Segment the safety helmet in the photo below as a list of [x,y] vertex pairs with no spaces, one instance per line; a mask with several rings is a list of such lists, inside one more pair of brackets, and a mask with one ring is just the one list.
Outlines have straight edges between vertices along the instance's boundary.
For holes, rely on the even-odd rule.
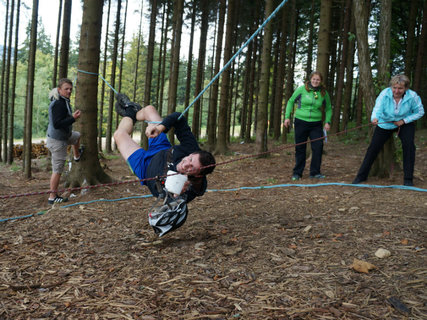
[[178,228],[184,224],[186,220],[188,213],[187,203],[183,197],[179,197],[165,202],[162,206],[153,208],[149,213],[148,216],[149,223],[153,228],[156,234],[161,237],[167,233],[172,231]]

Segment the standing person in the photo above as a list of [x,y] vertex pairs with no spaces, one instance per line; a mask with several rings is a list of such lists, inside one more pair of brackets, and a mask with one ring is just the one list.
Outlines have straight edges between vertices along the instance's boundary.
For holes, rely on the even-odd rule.
[[414,143],[415,129],[415,121],[421,118],[424,114],[424,109],[420,97],[413,91],[409,89],[410,82],[407,76],[402,74],[391,77],[390,86],[382,91],[377,98],[371,117],[371,121],[375,128],[371,142],[368,148],[364,159],[355,179],[352,183],[358,184],[367,180],[370,169],[378,154],[387,140],[389,139],[393,132],[397,132],[402,144],[404,177],[403,184],[406,186],[413,186],[413,177],[416,147]]
[[[185,117],[180,117],[181,113],[175,112],[162,119],[156,109],[150,105],[143,108],[136,103],[132,102],[124,94],[117,94],[116,111],[123,116],[115,133],[114,138],[119,151],[128,164],[133,173],[140,179],[145,179],[165,176],[169,170],[188,176],[180,195],[184,202],[185,208],[183,213],[186,218],[187,212],[186,203],[199,196],[203,195],[207,188],[207,182],[206,175],[214,171],[215,159],[211,153],[201,150],[189,126]],[[148,150],[144,150],[131,137],[135,121],[149,121],[145,134],[149,139],[149,145]],[[157,234],[162,235],[177,228],[183,224],[177,224],[173,221],[156,229],[152,224]],[[158,197],[160,193],[155,179],[142,181],[149,189],[154,196]],[[174,127],[176,137],[180,141],[179,145],[171,146],[166,133]],[[170,206],[172,215],[176,208]]]
[[329,132],[332,113],[331,103],[329,95],[323,83],[323,78],[320,72],[314,71],[310,76],[306,84],[296,89],[287,103],[284,124],[286,128],[290,126],[290,115],[294,108],[294,104],[296,104],[295,117],[294,123],[295,129],[295,155],[296,163],[293,169],[292,181],[301,180],[306,162],[306,142],[309,137],[311,141],[312,157],[310,168],[310,178],[322,179],[326,177],[320,172],[322,158],[323,146],[323,139],[321,139],[324,135],[322,128],[322,107],[325,111],[325,121],[324,130]]
[[58,87],[52,90],[50,99],[52,99],[48,109],[49,117],[49,121],[47,133],[47,146],[51,153],[52,169],[52,173],[50,181],[50,195],[48,201],[49,204],[59,203],[68,201],[68,199],[59,196],[57,192],[61,175],[63,171],[67,154],[67,146],[71,144],[74,157],[74,161],[78,162],[82,154],[82,148],[80,148],[80,133],[72,130],[72,124],[81,116],[81,110],[76,110],[73,114],[70,103],[70,98],[73,87],[71,80],[64,78],[58,81]]

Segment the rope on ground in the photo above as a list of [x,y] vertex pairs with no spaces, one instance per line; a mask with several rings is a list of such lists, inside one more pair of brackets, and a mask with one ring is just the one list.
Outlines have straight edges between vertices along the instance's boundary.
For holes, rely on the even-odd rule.
[[[252,187],[241,187],[225,189],[208,189],[207,192],[226,192],[244,190],[267,190],[276,188],[293,187],[312,187],[335,186],[342,186],[362,188],[389,189],[395,189],[424,192],[427,192],[427,189],[397,185],[393,185],[385,186],[381,185],[361,184],[330,183],[321,183],[317,184],[283,184],[262,186]],[[85,202],[80,202],[61,206],[61,208],[66,208],[81,205],[90,204],[98,202],[114,202],[126,200],[146,198],[152,197],[152,195],[145,195],[141,196],[136,196],[114,199],[101,199],[93,200]],[[9,221],[29,218],[44,214],[49,210],[45,210],[36,213],[22,216],[0,219],[0,223]]]

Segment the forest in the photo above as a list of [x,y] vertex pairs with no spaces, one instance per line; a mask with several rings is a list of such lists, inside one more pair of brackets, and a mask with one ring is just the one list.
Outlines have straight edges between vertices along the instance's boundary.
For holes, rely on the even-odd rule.
[[[230,141],[254,142],[257,152],[267,151],[267,139],[287,143],[289,132],[283,127],[284,107],[295,88],[303,84],[313,70],[322,72],[333,106],[331,133],[336,133],[368,123],[376,95],[388,85],[390,76],[403,73],[411,79],[411,88],[420,95],[425,107],[427,96],[427,61],[423,58],[426,47],[426,1],[362,0],[358,1],[342,0],[303,1],[293,0],[244,1],[240,0],[201,1],[140,1],[139,21],[127,21],[128,1],[97,1],[96,6],[85,1],[62,0],[55,2],[57,25],[56,40],[50,39],[38,17],[38,1],[5,0],[1,5],[5,7],[5,26],[1,54],[0,127],[0,157],[4,163],[12,164],[14,139],[24,139],[23,171],[31,177],[31,143],[33,138],[44,138],[47,126],[48,94],[59,78],[70,77],[77,84],[72,99],[74,107],[84,111],[82,120],[77,125],[83,127],[84,143],[93,151],[111,153],[115,148],[112,134],[119,120],[114,111],[114,92],[122,92],[141,105],[153,104],[164,114],[185,110],[195,136],[204,142],[205,148],[219,154],[227,154]],[[70,24],[77,18],[70,15],[72,6],[82,6],[81,31],[76,38],[70,38]],[[88,37],[94,41],[89,48],[83,47],[85,38],[81,36],[86,23],[95,25]],[[22,9],[32,13],[27,25],[20,23]],[[126,41],[130,23],[139,30]],[[26,28],[26,39],[19,39],[19,28]],[[89,87],[88,97],[78,88]],[[425,117],[417,126],[427,127]],[[149,9],[149,14],[143,15],[143,6]],[[143,136],[141,146],[147,145]]]
[[[370,117],[377,97],[395,74],[406,74],[426,109],[427,101],[427,0],[149,0],[0,0],[1,29],[0,48],[0,319],[93,319],[186,320],[207,319],[294,320],[427,319],[426,269],[427,116],[417,120],[415,136],[416,154],[413,186],[402,185],[402,141],[393,134],[372,168],[368,184],[352,184],[373,133]],[[117,152],[113,134],[120,120],[115,111],[116,92],[123,93],[140,105],[156,105],[163,117],[175,111],[184,112],[201,148],[214,152],[217,163],[214,172],[208,176],[207,192],[188,204],[188,218],[182,226],[160,238],[152,229],[148,217],[158,202],[135,176]],[[294,90],[303,85],[313,71],[321,71],[332,106],[331,127],[322,151],[322,180],[312,178],[306,170],[300,181],[293,181],[291,176],[295,160],[295,128],[285,128],[285,108]],[[64,76],[72,80],[71,106],[82,114],[72,127],[80,133],[85,150],[78,163],[68,154],[59,192],[69,202],[49,204],[51,176],[50,157],[45,147],[50,92]],[[140,122],[132,138],[146,149],[145,123]],[[49,28],[40,4],[50,3]]]

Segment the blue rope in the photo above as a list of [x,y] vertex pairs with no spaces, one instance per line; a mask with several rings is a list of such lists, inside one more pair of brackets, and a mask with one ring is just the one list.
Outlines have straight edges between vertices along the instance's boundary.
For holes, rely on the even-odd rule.
[[180,119],[196,101],[200,99],[200,98],[206,91],[230,65],[235,59],[243,50],[255,37],[265,26],[277,13],[282,7],[286,4],[287,0],[283,0],[282,2],[271,14],[264,22],[252,35],[235,54],[214,77],[209,83],[196,97],[190,104],[182,113],[178,119]]
[[[83,73],[91,75],[95,75],[100,77],[107,85],[115,94],[118,94],[118,91],[113,88],[109,83],[101,74],[87,71],[82,70],[78,69],[77,71]],[[162,123],[159,121],[144,121],[147,123]]]
[[[90,204],[97,202],[115,202],[125,200],[135,199],[146,198],[152,197],[152,195],[145,195],[141,196],[138,196],[128,197],[116,199],[103,199],[93,200],[85,202],[80,202],[72,204],[62,206],[61,208],[66,208],[75,206],[79,205]],[[31,214],[23,216],[13,217],[2,219],[0,219],[0,222],[5,222],[15,220],[28,218],[44,214],[48,211],[46,210],[33,214]]]
[[112,90],[115,94],[119,94],[118,93],[109,83],[101,74],[87,71],[82,70],[78,69],[77,71],[83,73],[91,75],[95,75],[100,77],[107,85]]
[[228,191],[249,190],[270,189],[284,187],[311,187],[332,186],[348,186],[353,187],[372,188],[383,189],[388,188],[406,190],[414,191],[427,192],[427,189],[424,189],[416,187],[412,187],[400,185],[391,185],[385,186],[381,185],[359,184],[334,183],[333,183],[321,183],[317,184],[284,184],[264,186],[252,187],[242,187],[219,190],[221,189],[210,189],[206,191],[211,192],[223,192]]
[[[345,186],[356,187],[369,188],[386,189],[384,188],[398,189],[412,191],[427,192],[427,189],[406,186],[396,185],[383,186],[381,185],[359,184],[333,183],[321,183],[317,184],[284,184],[263,186],[253,187],[242,187],[226,189],[208,189],[207,192],[225,192],[243,190],[261,190],[277,188],[286,187],[310,187],[333,186]],[[93,200],[85,202],[80,202],[63,206],[60,208],[66,208],[75,206],[79,205],[90,204],[97,202],[114,202],[132,199],[136,199],[147,198],[152,197],[152,195],[145,195],[141,196],[137,196],[114,199],[103,199]],[[42,215],[48,211],[46,210],[36,213],[23,216],[0,219],[0,222],[5,222],[15,220],[28,218],[33,217],[38,215]]]

